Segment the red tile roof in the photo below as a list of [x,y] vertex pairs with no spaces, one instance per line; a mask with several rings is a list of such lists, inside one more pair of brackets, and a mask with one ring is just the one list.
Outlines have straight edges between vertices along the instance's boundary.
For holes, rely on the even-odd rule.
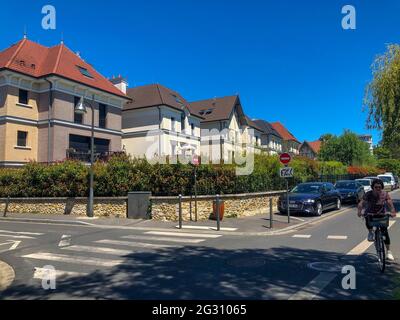
[[[59,76],[121,97],[127,98],[127,96],[117,88],[108,80],[100,74],[89,64],[84,61],[63,44],[49,48],[26,39],[24,39],[5,50],[0,52],[0,69],[7,69],[31,76],[37,78],[53,75]],[[92,77],[87,77],[81,73],[78,67],[82,67],[88,71]]]
[[311,149],[317,154],[319,153],[322,143],[322,141],[318,140],[317,141],[311,142],[307,142]]
[[281,135],[284,140],[294,141],[300,144],[300,142],[296,139],[294,135],[289,132],[280,122],[274,122],[276,123],[271,123],[272,127]]

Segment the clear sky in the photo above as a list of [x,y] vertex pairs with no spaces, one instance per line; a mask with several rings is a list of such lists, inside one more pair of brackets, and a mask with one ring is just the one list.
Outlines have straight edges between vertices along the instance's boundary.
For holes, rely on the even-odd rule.
[[[155,0],[151,1],[135,0],[103,1],[83,0],[5,1],[0,12],[0,49],[5,48],[21,39],[26,25],[29,39],[50,46],[58,44],[63,33],[66,45],[74,51],[79,51],[82,57],[107,77],[120,74],[128,78],[130,87],[158,82],[177,91],[190,101],[211,98],[239,93],[244,108],[249,117],[281,122],[300,140],[315,140],[325,133],[341,134],[346,127],[358,133],[373,133],[375,144],[380,138],[378,132],[368,132],[365,127],[366,113],[361,113],[365,86],[371,78],[370,66],[376,55],[384,52],[387,43],[400,43],[400,0],[349,0],[345,1],[329,0],[280,0]],[[45,31],[41,26],[43,5],[54,5],[58,13],[56,30]],[[342,7],[348,4],[354,5],[357,15],[357,30],[342,30]]]

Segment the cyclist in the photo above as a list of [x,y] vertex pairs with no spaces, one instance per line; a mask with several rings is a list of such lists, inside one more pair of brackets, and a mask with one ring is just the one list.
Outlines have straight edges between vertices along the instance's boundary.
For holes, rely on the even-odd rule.
[[[366,219],[366,226],[369,231],[368,237],[368,241],[372,242],[375,241],[375,234],[370,225],[370,222],[374,215],[378,216],[386,214],[386,203],[389,207],[391,212],[391,217],[396,217],[396,211],[391,198],[389,194],[384,190],[384,185],[381,179],[375,179],[372,183],[372,191],[367,192],[364,196],[362,202],[361,200],[358,206],[358,216],[361,217],[362,215],[362,210],[366,207],[365,211]],[[394,262],[394,257],[390,249],[390,239],[389,234],[387,228],[382,228],[382,233],[385,238],[385,243],[387,250],[387,259]]]

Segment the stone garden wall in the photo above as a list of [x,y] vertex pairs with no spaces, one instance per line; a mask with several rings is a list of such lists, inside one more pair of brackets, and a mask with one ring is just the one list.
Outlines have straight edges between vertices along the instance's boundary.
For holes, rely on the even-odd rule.
[[[87,198],[11,198],[8,207],[8,215],[15,213],[43,214],[52,215],[65,215],[86,216]],[[277,212],[277,203],[279,196],[282,192],[267,192],[265,193],[260,193],[229,195],[223,195],[219,198],[225,203],[225,217],[242,217],[268,213],[270,209],[269,201],[272,199],[273,212]],[[127,197],[108,197],[106,198],[95,198],[94,203],[94,214],[98,217],[109,217],[126,218],[127,214]],[[179,202],[178,197],[151,197],[152,215],[152,219],[159,221],[178,221],[179,213]],[[213,202],[216,196],[199,196],[197,203],[198,220],[208,220],[213,211]],[[182,213],[184,221],[190,221],[191,213],[193,220],[195,217],[195,203],[194,198],[186,197],[182,197]],[[5,208],[6,198],[0,198],[0,216],[2,216]]]

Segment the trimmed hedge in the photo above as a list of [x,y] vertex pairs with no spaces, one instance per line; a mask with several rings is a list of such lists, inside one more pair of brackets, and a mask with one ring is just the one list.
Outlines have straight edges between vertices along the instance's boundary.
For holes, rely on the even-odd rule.
[[[159,164],[153,165],[142,159],[133,159],[125,155],[119,155],[110,158],[108,162],[97,162],[94,167],[94,187],[96,196],[126,196],[129,191],[151,191],[153,195],[162,196],[183,194],[188,195],[193,194],[195,168],[191,165],[175,164]],[[57,164],[47,165],[31,163],[20,169],[0,169],[0,197],[84,197],[88,196],[89,176],[89,168],[80,162],[66,161]],[[199,195],[247,193],[280,190],[286,188],[286,182],[279,177],[279,170],[282,166],[277,156],[255,155],[254,160],[254,170],[252,174],[247,176],[236,176],[236,165],[200,165],[197,169],[197,189]],[[295,177],[289,181],[291,186],[301,182],[317,180],[321,173],[326,174],[337,175],[346,173],[347,168],[339,162],[319,162],[297,156],[290,165],[294,168]]]

